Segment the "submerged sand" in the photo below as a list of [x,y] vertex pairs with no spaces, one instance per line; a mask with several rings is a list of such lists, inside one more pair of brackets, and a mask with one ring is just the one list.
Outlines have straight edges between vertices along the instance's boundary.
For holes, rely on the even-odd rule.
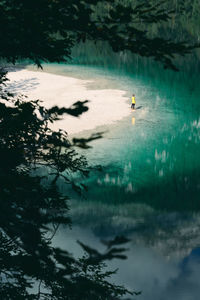
[[74,117],[69,115],[65,115],[62,120],[56,121],[51,127],[56,130],[61,129],[65,130],[70,134],[78,133],[82,131],[94,129],[95,127],[112,124],[130,114],[129,106],[127,102],[126,91],[110,89],[98,90],[91,90],[87,89],[87,84],[92,82],[69,77],[51,74],[43,72],[38,72],[26,70],[16,70],[16,71],[8,73],[9,82],[8,87],[12,92],[17,94],[20,93],[25,95],[31,100],[39,99],[43,101],[43,105],[47,108],[57,105],[59,107],[70,107],[74,102],[89,100],[87,104],[89,110],[78,117]]

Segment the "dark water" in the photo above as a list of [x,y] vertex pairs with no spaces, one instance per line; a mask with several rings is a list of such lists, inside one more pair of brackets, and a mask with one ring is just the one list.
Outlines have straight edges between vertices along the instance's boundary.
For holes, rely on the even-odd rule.
[[[119,57],[114,56],[110,63],[99,54],[99,59],[89,56],[80,50],[74,63],[70,65],[46,65],[46,71],[86,79],[93,79],[93,83],[87,87],[96,89],[109,88],[125,90],[130,97],[133,91],[136,95],[137,106],[142,107],[126,118],[110,126],[105,126],[104,138],[93,142],[91,150],[82,151],[91,164],[100,164],[104,167],[101,173],[92,173],[91,177],[86,182],[89,187],[89,191],[84,199],[75,200],[71,202],[71,214],[74,226],[72,232],[66,234],[70,236],[70,242],[65,242],[65,229],[61,230],[56,241],[79,255],[80,250],[75,243],[75,239],[80,239],[92,246],[103,249],[99,239],[106,238],[111,238],[118,234],[128,236],[131,240],[128,246],[128,258],[126,262],[114,261],[108,265],[114,268],[119,267],[119,271],[113,279],[132,288],[144,291],[137,299],[162,299],[170,300],[175,299],[188,300],[199,299],[200,289],[200,233],[200,180],[200,85],[200,77],[198,73],[198,63],[190,58],[188,63],[183,61],[182,71],[178,73],[163,70],[160,66],[136,59],[129,59],[123,56]],[[96,128],[95,133],[101,129]]]

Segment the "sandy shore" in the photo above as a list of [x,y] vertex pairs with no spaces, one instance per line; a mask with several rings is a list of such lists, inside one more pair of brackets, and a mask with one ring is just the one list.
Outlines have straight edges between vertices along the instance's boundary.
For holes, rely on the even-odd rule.
[[128,99],[125,95],[126,91],[108,89],[102,90],[88,90],[87,85],[88,81],[84,80],[41,72],[37,72],[26,70],[18,70],[16,71],[7,73],[10,80],[8,84],[9,89],[14,93],[21,93],[27,95],[29,99],[34,100],[38,99],[43,100],[43,105],[48,108],[56,105],[59,107],[69,107],[75,102],[79,101],[90,100],[87,104],[89,110],[77,118],[66,114],[63,119],[58,121],[53,125],[53,129],[58,130],[59,128],[65,130],[70,134],[72,134],[87,130],[91,130],[98,126],[112,124],[130,114],[129,106],[127,102]]

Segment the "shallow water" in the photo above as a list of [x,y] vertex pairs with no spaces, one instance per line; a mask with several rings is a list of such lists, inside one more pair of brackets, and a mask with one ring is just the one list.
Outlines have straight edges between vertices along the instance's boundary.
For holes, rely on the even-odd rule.
[[[164,71],[153,65],[147,72],[144,65],[140,69],[134,65],[130,68],[125,67],[115,68],[109,65],[104,66],[74,65],[53,65],[43,65],[46,71],[68,76],[93,80],[88,89],[114,88],[126,91],[129,96],[135,92],[137,105],[142,107],[122,120],[104,128],[95,128],[94,133],[102,130],[106,131],[103,139],[97,140],[92,143],[92,148],[83,152],[91,164],[100,164],[104,167],[102,172],[92,173],[89,180],[84,181],[90,187],[85,199],[71,201],[71,214],[74,226],[71,235],[73,240],[80,239],[94,247],[103,248],[98,241],[102,238],[111,238],[117,235],[126,235],[130,238],[128,258],[125,262],[114,261],[110,266],[120,268],[114,279],[144,293],[136,299],[179,299],[186,300],[199,298],[200,286],[199,272],[200,268],[200,240],[199,236],[200,222],[200,199],[199,195],[200,187],[200,100],[200,78],[198,73],[193,73]],[[64,228],[57,237],[57,241],[62,244],[65,236]],[[71,250],[79,253],[78,246],[72,243]],[[127,103],[127,109],[130,109],[130,103]]]

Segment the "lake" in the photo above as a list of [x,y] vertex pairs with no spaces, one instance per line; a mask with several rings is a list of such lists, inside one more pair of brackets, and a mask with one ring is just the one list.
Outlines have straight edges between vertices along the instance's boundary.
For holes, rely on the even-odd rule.
[[[44,70],[52,73],[84,79],[94,80],[86,88],[91,89],[104,89],[108,88],[124,90],[130,99],[133,92],[136,96],[136,105],[139,109],[131,112],[129,116],[113,124],[94,129],[93,132],[104,132],[104,137],[91,143],[92,148],[79,151],[85,155],[92,166],[99,165],[103,167],[103,171],[92,171],[90,177],[82,181],[90,188],[84,197],[71,200],[70,205],[71,209],[70,214],[73,221],[73,227],[71,231],[61,228],[55,240],[59,245],[70,250],[77,256],[82,253],[76,242],[77,238],[93,247],[103,250],[102,239],[111,239],[117,235],[127,236],[130,240],[127,246],[127,261],[115,260],[108,264],[109,268],[119,268],[118,273],[112,278],[115,282],[123,284],[132,289],[142,291],[141,295],[135,299],[160,300],[171,300],[175,299],[188,300],[198,299],[200,291],[200,239],[199,235],[200,227],[200,154],[200,79],[196,62],[190,62],[190,68],[185,64],[180,72],[166,71],[156,64],[136,59],[129,60],[124,55],[116,61],[116,55],[113,60],[95,60],[95,56],[87,57],[78,53],[77,58],[70,64],[52,64],[44,65]],[[86,132],[81,136],[89,136],[91,132]],[[130,110],[130,103],[127,103],[127,109]],[[67,240],[64,238],[67,230]]]

